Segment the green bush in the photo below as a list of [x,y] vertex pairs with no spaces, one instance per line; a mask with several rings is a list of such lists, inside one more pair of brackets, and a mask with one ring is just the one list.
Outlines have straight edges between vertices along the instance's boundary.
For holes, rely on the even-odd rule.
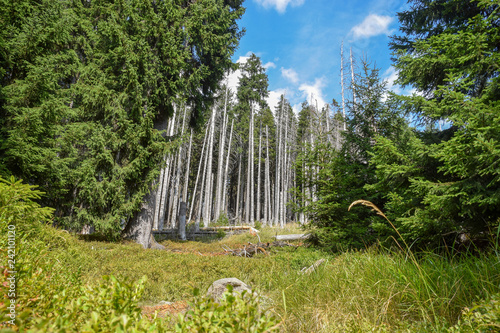
[[496,294],[491,296],[488,300],[484,300],[476,304],[471,308],[465,308],[462,314],[462,317],[457,325],[449,331],[457,333],[482,332],[498,332],[500,329],[500,294]]
[[254,225],[254,228],[258,230],[261,230],[262,228],[262,223],[260,221],[256,221]]
[[226,232],[223,230],[218,230],[217,233],[217,238],[221,239],[225,237],[226,237]]
[[240,294],[232,295],[232,286],[228,285],[228,291],[225,292],[219,304],[210,297],[201,297],[198,289],[194,290],[195,301],[191,305],[191,309],[183,316],[179,316],[179,321],[176,325],[176,332],[202,332],[206,333],[233,332],[277,332],[280,325],[276,317],[266,313],[260,308],[257,296],[248,294],[244,291]]
[[222,212],[217,220],[217,221],[210,223],[211,228],[212,227],[225,226],[229,226],[229,220],[226,214]]

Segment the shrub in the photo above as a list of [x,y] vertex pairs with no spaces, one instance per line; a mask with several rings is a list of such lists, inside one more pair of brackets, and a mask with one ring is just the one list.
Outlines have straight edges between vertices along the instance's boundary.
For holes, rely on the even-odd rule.
[[225,213],[221,213],[217,221],[211,223],[210,226],[214,227],[219,226],[229,226],[229,220],[226,214]]
[[449,331],[457,333],[482,332],[492,332],[500,330],[500,294],[494,294],[487,300],[480,301],[471,308],[465,308],[462,314],[462,317],[457,325]]
[[261,230],[262,228],[262,223],[260,221],[256,221],[254,225],[254,228],[258,230]]
[[231,332],[277,332],[280,325],[275,317],[263,311],[259,306],[258,300],[257,296],[248,294],[244,291],[240,294],[232,295],[232,286],[228,285],[228,289],[222,297],[220,303],[215,302],[211,297],[201,297],[198,289],[194,289],[195,300],[191,305],[191,309],[183,316],[179,316],[179,321],[176,325],[176,332],[204,332],[208,333]]

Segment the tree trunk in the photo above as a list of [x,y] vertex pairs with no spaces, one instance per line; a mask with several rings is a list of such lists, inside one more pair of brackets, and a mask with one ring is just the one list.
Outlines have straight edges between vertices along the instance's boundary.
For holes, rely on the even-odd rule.
[[222,115],[223,122],[222,127],[219,143],[219,149],[217,177],[216,179],[217,183],[216,188],[215,208],[214,215],[215,213],[214,220],[218,221],[221,209],[222,184],[223,158],[225,146],[225,142],[227,127],[227,109],[228,89],[226,85],[226,92],[225,96],[224,109]]
[[[205,149],[205,147],[208,135],[209,126],[207,126],[206,132],[204,138],[202,149],[200,157],[199,165],[196,179],[195,184],[193,189],[192,200],[189,216],[188,221],[191,221],[193,209],[194,209],[194,205],[196,196],[196,191],[198,183],[200,173],[202,168],[203,162],[203,157]],[[201,185],[202,188],[204,186],[202,185]],[[201,193],[200,196],[201,198]],[[203,180],[202,183],[203,184]]]
[[252,119],[252,109],[250,110],[249,119],[249,130],[248,143],[247,166],[247,178],[246,187],[245,210],[245,223],[248,225],[250,222],[250,212],[251,208],[250,204],[251,180],[251,165],[252,165],[251,161],[252,157],[251,152],[251,139],[252,125],[251,127]]
[[154,218],[153,215],[155,211],[156,197],[158,188],[154,190],[156,183],[155,181],[149,188],[149,190],[144,199],[141,205],[141,210],[135,213],[128,222],[122,233],[123,237],[127,239],[131,239],[142,245],[144,249],[152,248],[159,249],[164,249],[162,245],[156,243],[152,235],[152,230]]
[[186,225],[186,212],[187,208],[186,206],[186,202],[182,201],[180,204],[179,215],[179,235],[181,240],[186,240],[186,233],[185,229]]
[[[158,187],[156,191],[155,190],[157,196],[155,199],[155,209],[153,219],[153,228],[154,230],[158,230],[159,226],[158,221],[159,223],[159,218],[160,204],[163,186],[164,177],[165,171],[165,167],[162,167],[160,172],[159,181]],[[164,161],[166,162],[166,154],[164,157]]]
[[344,69],[343,46],[343,42],[342,40],[341,49],[341,86],[342,106],[342,113],[344,120],[344,130],[346,130],[346,126],[345,119],[346,116],[345,111],[345,106],[344,87]]
[[351,87],[353,95],[353,109],[355,112],[356,106],[356,96],[354,88],[354,83],[355,81],[354,76],[353,59],[352,52],[352,48],[350,48],[350,58],[351,76]]
[[[170,169],[171,157],[169,154],[166,158],[166,163],[164,175],[163,179],[162,188],[160,199],[158,221],[158,230],[162,230],[163,228],[165,217],[166,204],[168,189],[170,178]],[[169,136],[173,135],[174,126],[177,112],[176,108],[174,108],[174,113],[173,118],[171,122],[169,122],[168,129],[167,131]]]
[[230,135],[227,154],[226,161],[222,190],[223,194],[222,199],[222,210],[226,212],[226,216],[228,216],[228,211],[226,205],[226,191],[228,178],[229,170],[229,165],[231,148],[233,131],[234,119],[233,117],[230,131]]
[[214,107],[212,112],[210,130],[208,149],[208,157],[206,171],[207,175],[206,178],[207,182],[205,188],[206,192],[205,193],[205,204],[203,218],[203,223],[206,228],[208,226],[211,219],[211,205],[209,201],[207,201],[211,199],[211,193],[212,188],[211,184],[212,178],[212,165],[213,157],[214,135],[215,129],[214,127],[216,111],[216,108]]
[[240,153],[238,172],[238,177],[237,192],[236,207],[235,216],[240,223],[241,218],[240,215],[240,198],[241,178],[241,170],[242,160],[242,156]]
[[282,137],[281,132],[281,123],[283,114],[283,110],[284,98],[282,98],[282,103],[281,107],[280,114],[277,120],[277,129],[278,133],[277,144],[277,152],[276,169],[275,194],[274,217],[274,225],[278,225],[279,221],[280,194],[280,175],[281,169],[280,171],[281,163],[281,141]]
[[269,142],[268,131],[268,127],[266,124],[266,149],[265,170],[265,181],[264,192],[265,196],[264,203],[264,223],[267,224],[269,219],[268,211],[269,209],[269,202],[270,198],[269,191],[270,184],[269,173]]
[[262,125],[260,125],[259,130],[259,144],[258,161],[257,182],[256,203],[257,201],[256,217],[257,221],[261,221],[261,202],[260,193],[261,173],[261,145],[262,129]]
[[287,181],[287,170],[288,172],[287,158],[288,154],[287,153],[288,128],[288,111],[289,110],[285,109],[285,117],[284,121],[285,123],[284,136],[284,140],[283,147],[284,145],[282,156],[283,154],[283,166],[282,171],[283,169],[282,182],[282,190],[281,211],[281,228],[284,228],[284,224],[286,223],[286,215]]
[[[181,188],[180,184],[181,166],[183,146],[182,144],[179,148],[177,156],[177,165],[175,171],[172,189],[174,190],[174,195],[172,199],[172,206],[170,226],[171,228],[175,228],[177,223],[177,214],[180,200],[181,196]],[[180,134],[183,135],[184,133],[185,122],[187,109],[185,105],[184,115],[183,117],[181,130]]]
[[190,169],[191,153],[192,147],[193,131],[191,127],[190,139],[188,148],[187,157],[186,171],[184,179],[184,187],[182,199],[183,202],[187,203],[188,195],[188,189],[189,179]]
[[250,153],[251,157],[250,162],[250,169],[251,173],[250,184],[251,199],[250,204],[250,222],[253,227],[255,219],[254,216],[255,211],[254,190],[255,181],[254,172],[254,117],[253,112],[254,114],[253,107],[251,109],[251,142]]

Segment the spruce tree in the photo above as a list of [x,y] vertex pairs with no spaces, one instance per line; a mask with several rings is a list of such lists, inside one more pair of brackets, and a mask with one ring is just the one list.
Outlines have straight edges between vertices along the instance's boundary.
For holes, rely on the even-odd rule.
[[[403,235],[423,246],[436,246],[445,242],[450,245],[462,234],[467,234],[470,239],[483,238],[490,230],[498,225],[500,198],[499,170],[500,150],[499,101],[500,97],[499,80],[499,2],[479,1],[473,4],[477,15],[464,17],[460,14],[450,22],[443,22],[442,29],[429,36],[424,35],[414,41],[411,52],[400,52],[396,54],[396,66],[401,73],[400,81],[428,92],[427,97],[415,96],[403,99],[415,118],[431,120],[428,127],[407,131],[403,140],[382,140],[376,148],[375,160],[377,164],[379,181],[373,190],[386,192],[388,213],[398,217],[396,222],[400,227]],[[438,121],[445,121],[447,125],[442,130],[434,124]],[[432,68],[439,68],[439,71],[432,72]],[[447,15],[446,11],[436,15]],[[435,3],[429,3],[427,10]]]
[[157,179],[164,154],[175,147],[177,138],[168,136],[165,125],[173,113],[175,103],[186,102],[191,109],[190,124],[197,128],[203,123],[224,73],[233,66],[231,58],[241,36],[236,20],[243,14],[242,1],[205,1],[189,2],[177,0],[108,2],[90,1],[13,1],[3,0],[0,15],[1,72],[0,109],[0,172],[4,175],[14,175],[41,187],[47,194],[43,203],[56,208],[55,224],[78,231],[84,225],[93,225],[97,232],[116,238],[126,224],[129,237],[136,238],[142,235],[144,245],[148,247],[150,235],[142,229],[151,226],[156,197]]

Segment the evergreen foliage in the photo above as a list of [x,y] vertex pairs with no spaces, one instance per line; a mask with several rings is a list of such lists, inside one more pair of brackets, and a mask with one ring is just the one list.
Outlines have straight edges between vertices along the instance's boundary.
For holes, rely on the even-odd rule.
[[461,233],[474,240],[479,237],[485,240],[487,234],[498,226],[500,216],[498,208],[500,204],[500,170],[497,163],[500,159],[499,66],[498,44],[499,40],[499,4],[486,1],[478,1],[478,8],[481,13],[463,22],[459,28],[416,41],[412,53],[397,52],[396,66],[401,71],[400,81],[404,84],[412,84],[421,90],[426,89],[421,80],[424,75],[420,72],[435,66],[441,66],[445,74],[428,98],[416,96],[406,99],[405,103],[411,111],[432,121],[445,121],[448,125],[443,131],[433,127],[411,131],[407,130],[401,139],[380,139],[375,149],[374,161],[377,166],[378,183],[368,189],[384,194],[388,204],[383,208],[399,225],[404,236],[420,245],[436,246],[444,240],[447,245],[452,244]]
[[[386,90],[386,83],[380,80],[378,69],[372,67],[364,60],[358,82],[353,83],[353,92],[356,96],[356,102],[352,101],[348,105],[348,114],[345,120],[347,129],[343,134],[343,142],[340,151],[335,151],[332,142],[327,140],[326,135],[308,143],[303,147],[303,152],[297,160],[297,184],[304,184],[314,193],[310,196],[302,195],[306,202],[304,210],[310,217],[310,227],[314,229],[312,241],[333,250],[365,247],[376,241],[387,228],[377,217],[362,209],[355,209],[351,212],[346,211],[350,204],[357,199],[362,198],[379,203],[378,196],[367,191],[363,186],[376,183],[375,166],[371,160],[375,138],[379,136],[397,136],[405,122],[398,114],[397,102],[392,95],[384,101]],[[299,124],[307,122],[310,106],[301,112]],[[294,193],[305,193],[299,187]]]
[[139,209],[144,197],[156,177],[165,151],[171,149],[173,138],[166,137],[164,122],[173,114],[174,106],[184,101],[192,107],[191,125],[195,127],[202,123],[224,73],[233,66],[230,59],[242,34],[236,23],[243,13],[242,1],[211,0],[191,2],[177,0],[161,1],[95,1],[89,2],[44,0],[39,2],[2,0],[0,18],[1,69],[0,83],[0,172],[4,175],[14,175],[39,186],[48,194],[42,203],[56,208],[55,223],[76,230],[85,225],[93,225],[98,232],[114,237],[119,234],[123,226]]
[[264,113],[266,109],[269,109],[264,98],[268,96],[268,78],[260,58],[254,54],[251,55],[243,65],[239,65],[242,73],[239,79],[237,94],[237,103],[235,106],[234,113],[238,116],[239,120],[237,123],[237,130],[245,145],[248,143],[248,137],[250,117],[250,112],[260,111],[260,113]]
[[[376,241],[397,239],[398,234],[382,220],[360,207],[346,213],[349,203],[359,199],[371,200],[385,212],[407,243],[419,248],[450,245],[465,238],[469,240],[486,240],[499,223],[500,192],[498,163],[500,159],[499,76],[499,1],[478,1],[471,4],[464,1],[414,1],[411,10],[400,14],[404,37],[393,37],[393,46],[400,84],[413,86],[424,95],[398,96],[386,92],[376,70],[369,70],[365,62],[352,89],[353,102],[348,103],[347,126],[340,152],[330,153],[331,146],[310,141],[297,166],[298,184],[304,183],[315,192],[303,210],[310,215],[314,236],[312,240],[332,249],[367,246]],[[303,127],[310,117],[305,107],[298,120]],[[304,191],[299,187],[295,192],[304,198]],[[458,9],[463,11],[456,17],[450,14]],[[305,135],[299,127],[299,137]],[[308,176],[303,170],[311,170]],[[412,119],[411,127],[407,119]]]

